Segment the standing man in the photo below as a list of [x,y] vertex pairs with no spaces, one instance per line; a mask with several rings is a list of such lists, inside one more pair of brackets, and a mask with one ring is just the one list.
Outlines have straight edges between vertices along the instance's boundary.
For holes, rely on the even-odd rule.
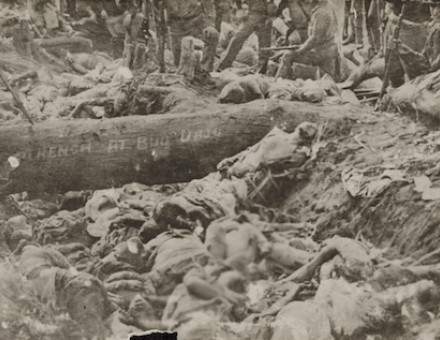
[[278,78],[288,78],[291,74],[293,61],[295,62],[317,66],[324,72],[332,76],[338,82],[340,76],[341,46],[341,38],[339,35],[339,25],[335,8],[328,0],[310,0],[314,6],[310,20],[309,29],[309,37],[304,43],[297,48],[287,51],[282,58],[280,66],[276,76]]
[[366,38],[367,22],[367,10],[369,1],[361,0],[352,0],[351,6],[351,10],[354,20],[353,19],[354,28],[355,42],[358,47],[364,46],[364,38]]
[[406,72],[411,79],[417,76],[428,73],[434,72],[440,69],[440,0],[434,0],[429,3],[431,16],[431,20],[428,26],[428,36],[423,50],[419,52],[404,44],[399,41],[395,41],[391,40],[388,46],[389,49],[397,52]]
[[125,30],[124,50],[123,59],[123,65],[135,69],[139,69],[143,67],[146,61],[147,53],[148,52],[147,47],[149,39],[151,35],[149,31],[149,23],[148,18],[142,12],[142,2],[140,3],[134,3],[125,17],[123,23]]
[[221,30],[221,25],[222,21],[224,21],[226,17],[230,16],[231,11],[232,9],[232,5],[231,0],[214,0],[215,4],[216,17],[215,18],[215,27],[218,32],[222,31]]
[[187,36],[192,36],[205,42],[202,62],[203,76],[207,76],[213,69],[213,67],[217,44],[219,39],[219,33],[215,28],[215,19],[216,15],[215,10],[214,0],[164,0],[164,7],[166,11],[172,44],[172,50],[176,67],[179,66],[181,50],[181,43],[183,38]]
[[[399,39],[402,43],[414,51],[419,53],[423,51],[428,35],[428,24],[431,16],[428,4],[425,2],[407,2],[404,17],[401,23]],[[401,12],[403,4],[402,0],[386,0],[388,13],[387,24],[384,33],[385,49],[393,38],[394,32],[399,22],[399,16]],[[389,59],[390,84],[394,87],[398,87],[404,84],[405,80],[405,67],[401,57],[394,53],[392,53]],[[407,68],[407,71],[414,71]]]
[[383,13],[385,5],[383,0],[371,0],[370,5],[368,10],[367,19],[369,38],[371,46],[373,50],[373,54],[376,55],[382,50],[383,33],[382,32],[382,21]]
[[382,14],[385,5],[383,0],[352,0],[350,12],[350,17],[351,15],[353,27],[352,34],[346,43],[352,42],[353,39],[359,49],[363,47],[367,44],[371,48],[374,55],[378,54],[381,50],[382,46]]
[[[231,40],[227,49],[226,53],[218,66],[220,71],[232,66],[232,64],[240,51],[244,43],[253,32],[257,33],[259,44],[259,49],[258,68],[260,73],[265,73],[270,55],[270,51],[262,49],[270,47],[271,41],[271,36],[272,22],[271,17],[276,15],[276,7],[272,0],[248,0],[249,12],[248,19],[243,24],[241,28]],[[236,3],[241,7],[240,2]]]

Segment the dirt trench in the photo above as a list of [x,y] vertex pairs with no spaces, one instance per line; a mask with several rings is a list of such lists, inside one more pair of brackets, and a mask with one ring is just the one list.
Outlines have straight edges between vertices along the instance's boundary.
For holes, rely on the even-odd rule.
[[[295,220],[314,223],[316,227],[315,240],[321,241],[335,235],[363,238],[378,247],[387,249],[391,257],[413,256],[417,258],[438,249],[440,232],[440,214],[437,210],[440,200],[422,200],[423,193],[415,191],[414,178],[427,174],[434,188],[440,181],[440,169],[437,165],[440,159],[440,138],[433,129],[432,121],[429,125],[395,114],[384,114],[374,113],[368,108],[359,108],[347,106],[336,106],[318,107],[311,104],[269,101],[266,105],[269,115],[276,117],[277,123],[291,121],[294,127],[298,122],[309,119],[319,124],[324,131],[320,141],[320,148],[315,160],[308,165],[306,178],[298,182],[286,183],[286,189],[282,195],[270,193],[266,202],[271,202],[273,207],[294,216]],[[198,111],[205,114],[204,125],[214,108],[223,115],[231,111],[235,121],[242,113],[249,119],[249,113],[262,105],[259,101],[243,105],[216,105],[210,100],[202,99],[196,107],[190,104],[187,97],[183,100],[178,96],[170,96],[169,100],[167,117],[178,122],[183,111],[195,117]],[[342,175],[348,169],[362,172],[367,182],[387,170],[401,171],[406,181],[393,181],[384,187],[380,193],[367,197],[361,195],[353,197],[344,186]],[[229,152],[238,152],[238,145],[242,149],[261,138],[271,128],[257,114],[252,124],[258,128],[258,133],[248,131],[249,141],[237,143]],[[182,176],[183,172],[174,166],[173,174],[161,171],[161,175],[193,178],[202,177],[215,169],[215,164],[230,153],[225,151],[220,156],[218,151],[208,165],[187,176]],[[107,181],[105,174],[90,167],[92,178],[86,184],[99,183],[99,187],[106,187],[102,181]],[[147,177],[157,173],[157,165],[153,164],[152,173],[147,176],[141,172],[133,181],[145,180],[151,185],[155,180]],[[206,143],[199,143],[203,154],[214,156]],[[118,177],[125,168],[120,163],[114,177]],[[103,122],[96,121],[96,131],[103,131]],[[129,160],[134,156],[121,149],[122,154]],[[133,121],[145,122],[148,117],[140,118],[132,117]],[[298,116],[291,112],[293,108],[303,112]],[[107,120],[110,125],[125,118]],[[232,138],[237,129],[237,123],[234,129],[227,139]],[[160,178],[160,183],[172,183],[164,178]],[[52,183],[55,175],[46,173]],[[193,167],[187,167],[190,174]],[[221,129],[231,129],[226,125]],[[233,144],[228,144],[224,147],[229,148]]]
[[[326,130],[324,139],[326,143],[320,152],[307,180],[297,184],[282,202],[281,206],[283,210],[298,217],[303,221],[315,223],[317,229],[314,238],[321,241],[335,235],[366,239],[377,247],[385,249],[387,254],[393,258],[413,257],[418,258],[434,251],[440,246],[440,217],[438,197],[431,197],[416,188],[414,180],[422,176],[429,178],[434,193],[440,182],[438,133],[434,131],[435,125],[418,122],[399,115],[372,113],[367,115],[359,116],[358,120],[348,120],[346,126],[340,126],[336,130],[330,128]],[[388,171],[397,172],[403,176],[402,180],[390,181],[378,193],[352,196],[344,185],[342,178],[349,169],[361,173],[365,182],[383,183],[377,181],[380,176]],[[426,263],[435,263],[440,257],[433,255]]]

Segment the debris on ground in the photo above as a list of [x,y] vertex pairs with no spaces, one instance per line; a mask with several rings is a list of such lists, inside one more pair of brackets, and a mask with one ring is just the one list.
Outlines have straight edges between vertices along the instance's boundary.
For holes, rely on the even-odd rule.
[[[183,5],[175,1],[79,1],[19,0],[0,3],[0,123],[3,130],[19,131],[24,145],[42,147],[36,156],[16,152],[14,144],[0,145],[7,157],[0,160],[0,306],[0,339],[126,339],[129,335],[151,330],[177,331],[180,340],[210,339],[305,340],[341,339],[414,340],[436,339],[440,333],[440,279],[439,222],[440,191],[439,76],[435,56],[438,19],[435,3],[405,3],[403,9],[388,2],[383,14],[379,1],[352,2],[344,15],[344,1],[325,0],[321,3],[270,1],[263,6],[251,1],[202,7],[201,2],[190,0]],[[101,149],[95,163],[87,160],[93,144],[55,149],[60,134],[84,141],[90,133],[94,146],[104,147],[103,127],[112,147]],[[60,153],[71,172],[62,171],[60,176],[72,177],[67,191],[60,189],[44,158],[59,162],[52,151]],[[41,177],[30,178],[32,191],[16,192],[10,185],[31,162]],[[139,127],[164,119],[157,127],[174,126],[169,137],[144,139]],[[84,180],[83,168],[100,163],[100,167],[90,169],[96,185]],[[125,144],[123,137],[133,127],[137,144]],[[75,136],[72,121],[91,130]],[[199,123],[209,118],[218,123],[212,130]],[[50,128],[52,123],[60,129],[43,136],[40,127]],[[125,163],[109,153],[114,149],[124,152]],[[177,132],[184,122],[199,130]],[[225,125],[240,127],[235,140]],[[140,151],[146,144],[154,146],[147,158]],[[411,9],[411,19],[397,12]],[[49,150],[45,155],[42,140],[47,140]],[[54,184],[46,193],[47,182]]]

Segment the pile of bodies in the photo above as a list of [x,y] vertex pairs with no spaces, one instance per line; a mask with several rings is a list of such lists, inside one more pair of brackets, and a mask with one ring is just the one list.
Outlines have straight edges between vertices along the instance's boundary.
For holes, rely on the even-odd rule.
[[[314,239],[315,226],[265,205],[305,178],[318,155],[314,149],[319,129],[312,123],[302,123],[291,134],[276,128],[255,146],[219,163],[217,172],[186,184],[149,187],[133,183],[123,187],[91,192],[69,192],[56,199],[28,200],[25,194],[15,195],[8,201],[19,213],[7,220],[0,221],[0,306],[0,338],[47,339],[124,338],[130,333],[154,329],[179,331],[179,339],[435,339],[439,332],[439,266],[409,259],[392,261],[362,239],[335,237],[318,244]],[[3,29],[0,56],[8,82],[16,89],[25,108],[34,119],[63,117],[80,118],[99,118],[138,113],[154,113],[154,98],[135,110],[133,102],[146,93],[151,96],[179,90],[197,96],[187,88],[198,82],[208,85],[216,77],[215,93],[221,103],[241,103],[264,98],[308,101],[312,103],[354,100],[353,96],[341,90],[364,88],[363,97],[380,89],[385,60],[380,52],[373,59],[359,46],[341,47],[342,28],[332,20],[318,40],[316,34],[328,18],[327,10],[339,17],[329,1],[323,1],[311,19],[309,38],[306,27],[286,27],[284,17],[270,6],[262,12],[250,0],[247,18],[234,27],[244,10],[236,12],[230,26],[218,21],[214,6],[203,12],[214,26],[205,27],[202,23],[204,15],[181,17],[171,1],[166,1],[173,59],[165,52],[167,68],[177,72],[173,89],[164,89],[161,76],[146,77],[161,62],[149,54],[147,35],[156,36],[144,26],[145,17],[128,9],[84,8],[91,15],[74,22],[55,11],[47,1],[30,1],[41,7],[31,20],[18,20],[12,30]],[[115,53],[90,52],[90,39],[76,28],[89,21],[98,22],[97,13],[104,21],[115,46],[121,38],[120,27],[128,28],[119,61]],[[411,4],[417,16],[403,22],[401,41],[418,51],[436,41],[435,24],[428,39],[425,23],[429,17],[426,5]],[[391,100],[398,107],[410,106],[420,112],[435,111],[435,106],[423,100],[437,90],[437,73],[406,84],[412,88],[428,84],[416,97],[406,98],[397,90]],[[403,57],[397,60],[391,76],[392,86],[400,86],[408,78],[419,76],[420,68],[408,68]],[[2,88],[0,92],[0,113],[4,119],[15,119],[19,112],[10,92]],[[267,36],[273,25],[281,34],[280,44],[299,45],[278,55],[262,48],[271,46]],[[389,9],[387,27],[388,36],[398,24],[398,6],[387,5]],[[8,4],[1,9],[3,27],[14,21],[15,6]],[[425,71],[436,72],[435,58],[423,52]],[[184,1],[200,10],[200,1]],[[388,49],[399,50],[402,44],[394,42]],[[410,28],[420,30],[416,40]],[[148,64],[149,55],[154,67]]]
[[407,261],[388,261],[381,252],[365,241],[336,236],[319,244],[313,241],[315,226],[260,203],[259,196],[291,189],[281,183],[286,176],[292,184],[305,179],[307,165],[313,164],[320,155],[313,151],[319,137],[319,127],[309,122],[300,124],[291,134],[276,128],[254,146],[220,163],[217,172],[186,184],[149,187],[135,183],[119,188],[87,192],[70,192],[56,198],[29,200],[24,194],[11,196],[9,201],[20,211],[19,215],[1,222],[1,257],[0,300],[4,307],[0,313],[0,334],[2,338],[69,339],[92,338],[121,339],[132,333],[155,329],[177,331],[180,339],[381,339],[433,339],[438,332],[438,315],[440,300],[438,265],[425,265],[422,260],[412,265]]

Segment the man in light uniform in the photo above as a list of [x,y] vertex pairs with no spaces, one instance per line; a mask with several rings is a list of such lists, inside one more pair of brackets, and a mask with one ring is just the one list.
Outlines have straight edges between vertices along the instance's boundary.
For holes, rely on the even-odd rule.
[[317,66],[325,73],[330,74],[337,82],[340,76],[341,48],[340,25],[335,6],[328,0],[311,0],[314,5],[310,19],[308,39],[301,45],[298,48],[287,51],[282,58],[280,66],[276,76],[278,78],[287,78],[291,75],[292,65],[295,62]]

